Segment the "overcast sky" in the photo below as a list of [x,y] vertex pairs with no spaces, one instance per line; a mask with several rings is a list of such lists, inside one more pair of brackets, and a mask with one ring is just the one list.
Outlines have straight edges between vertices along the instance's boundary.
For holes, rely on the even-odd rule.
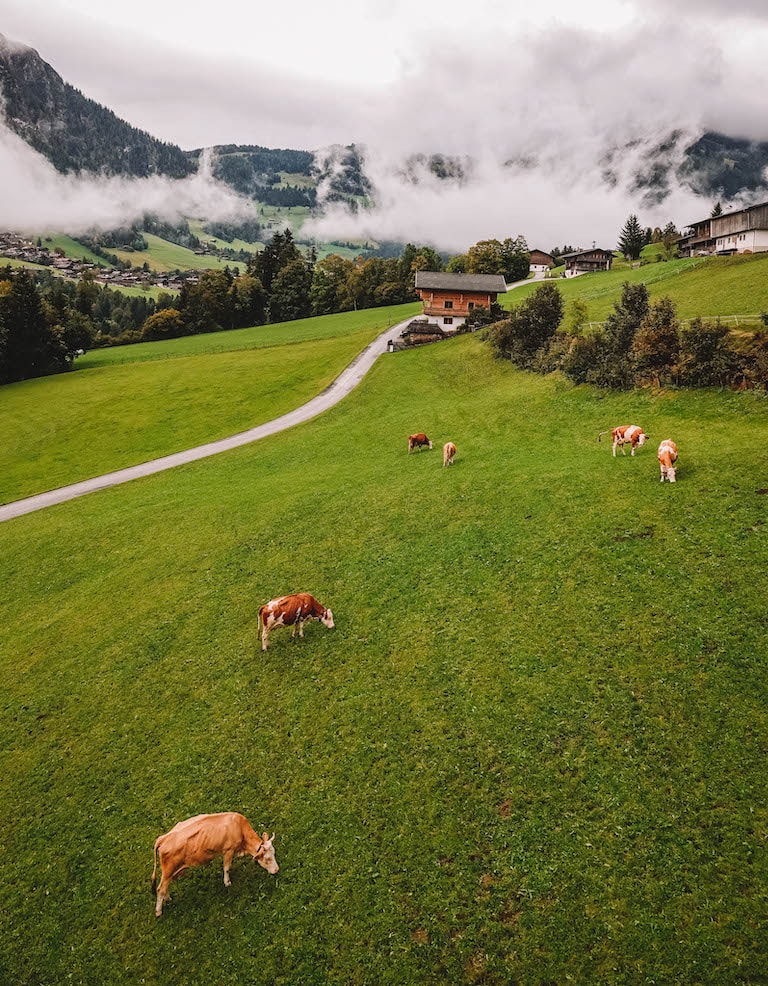
[[[648,226],[673,220],[680,226],[709,213],[709,204],[677,191],[657,210],[641,202],[628,186],[634,160],[624,152],[611,162],[618,184],[607,192],[601,177],[606,151],[633,140],[638,158],[675,127],[694,138],[706,128],[768,141],[765,95],[768,77],[768,0],[550,0],[539,6],[514,0],[356,0],[286,0],[271,4],[240,0],[202,7],[180,0],[0,0],[0,34],[33,47],[65,80],[134,125],[186,149],[232,142],[315,150],[333,143],[359,143],[378,188],[380,208],[359,219],[333,215],[318,226],[319,235],[367,235],[432,242],[445,249],[462,250],[481,237],[524,234],[532,246],[615,244],[618,230],[631,210]],[[45,164],[25,162],[26,150],[0,132],[0,179],[19,188],[12,219],[27,206],[36,225],[62,220],[61,203],[90,221],[102,206],[108,213],[128,198],[139,204],[150,188],[86,188],[46,173]],[[459,189],[428,181],[415,187],[401,181],[402,160],[416,152],[442,152],[475,159],[472,178]],[[186,207],[218,198],[198,184],[187,191]],[[232,211],[231,197],[223,196],[213,211]],[[156,182],[151,195],[163,198]]]

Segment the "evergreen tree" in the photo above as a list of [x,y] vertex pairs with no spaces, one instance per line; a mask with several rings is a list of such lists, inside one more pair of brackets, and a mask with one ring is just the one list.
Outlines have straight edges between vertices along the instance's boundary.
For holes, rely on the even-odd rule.
[[282,322],[307,317],[312,314],[310,295],[312,280],[312,271],[304,261],[297,259],[284,266],[274,278],[269,306],[269,314],[270,322]]
[[618,249],[627,260],[634,260],[638,259],[642,250],[645,240],[645,235],[640,225],[637,215],[631,214],[628,218],[621,232],[618,243]]
[[11,277],[11,289],[0,297],[0,336],[4,337],[0,370],[0,382],[18,381],[58,372],[67,368],[67,352],[64,343],[51,329],[47,323],[39,292],[32,275],[22,268]]

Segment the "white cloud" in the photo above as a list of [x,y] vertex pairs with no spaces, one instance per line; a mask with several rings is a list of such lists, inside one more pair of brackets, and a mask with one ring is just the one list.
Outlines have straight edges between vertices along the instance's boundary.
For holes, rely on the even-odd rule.
[[13,190],[13,194],[0,197],[0,228],[29,234],[61,230],[76,235],[94,228],[109,229],[140,219],[145,212],[152,212],[169,221],[187,217],[230,219],[252,215],[253,205],[212,179],[204,167],[197,174],[183,180],[154,177],[143,179],[117,178],[98,178],[88,175],[63,175],[4,125],[0,123],[0,187]]
[[[179,0],[163,4],[95,5],[81,0],[0,0],[3,31],[38,48],[64,78],[135,125],[188,148],[220,142],[312,149],[335,143],[363,145],[378,193],[378,208],[357,218],[332,214],[314,227],[323,234],[375,236],[430,241],[458,251],[482,236],[524,234],[533,244],[611,242],[630,211],[648,226],[672,219],[681,226],[710,208],[680,189],[656,210],[633,187],[634,171],[654,164],[654,146],[678,129],[692,141],[706,129],[768,141],[768,120],[762,106],[768,78],[768,15],[758,0],[583,0],[578,5],[560,0],[523,12],[503,0],[483,0],[471,7],[453,0],[425,0],[420,4],[361,0],[354,14],[343,0],[328,0],[322,7],[295,0],[267,9],[232,0],[225,19],[204,18]],[[478,159],[472,180],[457,188],[426,179],[417,187],[403,185],[398,176],[405,158],[414,153],[441,153]],[[51,169],[34,196],[2,208],[36,215],[78,197]],[[110,217],[134,195],[85,183],[77,194],[90,218],[100,205]],[[164,198],[167,182],[156,193],[148,183],[141,195]],[[607,190],[603,175],[610,166],[616,183]],[[167,206],[181,203],[175,190]]]

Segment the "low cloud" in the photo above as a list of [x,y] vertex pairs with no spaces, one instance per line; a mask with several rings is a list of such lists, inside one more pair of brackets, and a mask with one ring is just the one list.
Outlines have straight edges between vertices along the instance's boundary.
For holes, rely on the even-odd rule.
[[[753,140],[768,140],[768,121],[763,106],[768,74],[768,14],[761,0],[679,0],[671,13],[668,0],[647,0],[642,5],[623,0],[631,15],[611,31],[571,27],[549,20],[545,29],[504,26],[505,5],[499,3],[492,32],[478,21],[476,34],[461,36],[450,18],[434,20],[403,57],[399,81],[376,86],[363,77],[359,85],[342,87],[287,68],[276,70],[239,55],[226,60],[205,52],[193,58],[144,40],[141,71],[135,68],[137,35],[98,41],[94,21],[81,32],[68,30],[67,46],[53,54],[59,30],[55,21],[41,27],[40,53],[67,79],[132,123],[186,148],[220,143],[239,143],[312,150],[330,143],[356,144],[363,149],[366,171],[375,188],[375,207],[352,216],[335,206],[305,229],[319,238],[419,240],[458,253],[482,237],[524,234],[531,245],[613,245],[628,214],[637,213],[642,225],[685,224],[708,214],[712,205],[673,180],[661,197],[637,180],[662,165],[672,176],[685,148],[708,129]],[[94,224],[116,225],[149,209],[168,215],[243,215],[242,200],[204,176],[181,183],[156,178],[142,182],[63,177],[7,132],[0,136],[0,180],[21,192],[0,204],[0,226],[82,229]],[[417,162],[407,180],[402,173],[413,155],[442,154],[473,162],[464,182],[441,182]]]
[[254,216],[253,203],[237,195],[226,186],[212,178],[206,159],[197,174],[181,180],[156,176],[144,179],[117,177],[99,177],[83,174],[60,174],[46,159],[31,148],[4,124],[0,124],[0,186],[14,191],[0,199],[0,228],[30,235],[53,231],[64,231],[76,235],[94,229],[109,229],[133,222],[149,211],[172,223],[186,217],[214,219],[233,219]]

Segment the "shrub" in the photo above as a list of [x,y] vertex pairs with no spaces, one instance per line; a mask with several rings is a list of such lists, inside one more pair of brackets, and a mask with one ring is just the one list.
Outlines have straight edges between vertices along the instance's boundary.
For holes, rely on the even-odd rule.
[[719,322],[706,322],[698,318],[680,330],[680,347],[677,371],[679,380],[682,384],[690,386],[723,386],[728,384],[738,370],[739,361],[736,353],[731,344],[729,330]]
[[511,311],[509,317],[490,329],[490,339],[496,355],[510,359],[514,364],[522,368],[531,368],[538,350],[547,343],[557,330],[563,317],[564,304],[561,293],[555,285],[545,283],[541,286],[518,306]]

